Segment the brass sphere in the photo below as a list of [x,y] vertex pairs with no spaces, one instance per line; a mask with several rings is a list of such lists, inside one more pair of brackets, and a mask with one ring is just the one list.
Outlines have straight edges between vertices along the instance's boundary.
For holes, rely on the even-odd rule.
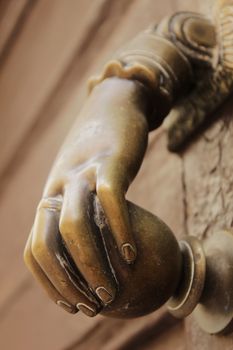
[[[182,258],[178,243],[172,232],[164,222],[154,215],[132,203],[128,202],[128,206],[132,228],[137,246],[137,256],[136,261],[132,264],[128,265],[120,258],[115,244],[113,241],[109,243],[107,249],[109,253],[109,258],[116,275],[119,289],[115,299],[112,303],[104,307],[102,314],[113,317],[122,318],[128,318],[142,316],[151,312],[157,309],[169,299],[175,291],[180,278]],[[111,235],[105,230],[101,230],[108,241]]]

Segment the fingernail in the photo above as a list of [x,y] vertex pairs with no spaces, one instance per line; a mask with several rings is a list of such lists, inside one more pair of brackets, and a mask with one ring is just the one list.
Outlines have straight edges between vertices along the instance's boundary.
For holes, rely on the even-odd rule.
[[79,303],[76,305],[78,309],[86,315],[90,317],[92,317],[96,316],[97,312],[96,314],[96,311],[89,306],[83,303]]
[[113,296],[103,287],[99,287],[96,289],[96,293],[101,300],[102,300],[104,304],[108,304],[112,302],[113,298]]
[[127,243],[125,243],[124,245],[123,243],[121,250],[122,248],[122,252],[123,256],[127,263],[131,263],[134,262],[134,261],[136,257],[136,252],[134,248],[133,248],[131,244]]
[[70,313],[76,313],[77,311],[75,307],[64,301],[60,300],[59,299],[56,303],[66,311]]

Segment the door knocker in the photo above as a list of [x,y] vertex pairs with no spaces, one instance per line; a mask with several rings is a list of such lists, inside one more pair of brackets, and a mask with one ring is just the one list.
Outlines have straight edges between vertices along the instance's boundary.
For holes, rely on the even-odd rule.
[[229,96],[233,89],[233,0],[218,0],[211,18],[192,12],[178,12],[143,32],[117,52],[104,68],[101,75],[89,81],[89,96],[77,120],[60,151],[49,175],[36,215],[34,224],[25,249],[25,263],[55,303],[71,313],[81,311],[90,317],[99,314],[116,317],[135,317],[152,312],[167,302],[168,310],[177,317],[184,317],[193,312],[201,327],[209,333],[219,333],[229,328],[233,317],[233,232],[223,231],[202,242],[193,237],[186,237],[178,243],[170,229],[157,217],[125,199],[125,195],[142,162],[148,142],[148,133],[162,124],[167,131],[169,150],[177,151],[222,102]]

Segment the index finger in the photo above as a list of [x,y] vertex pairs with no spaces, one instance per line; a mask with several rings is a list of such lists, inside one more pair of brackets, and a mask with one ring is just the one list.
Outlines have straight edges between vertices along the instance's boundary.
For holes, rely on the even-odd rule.
[[129,264],[133,263],[135,261],[137,252],[129,217],[128,209],[124,191],[124,185],[121,180],[123,177],[119,170],[114,167],[110,164],[103,165],[98,172],[96,190],[98,198],[102,207],[119,250],[124,260]]

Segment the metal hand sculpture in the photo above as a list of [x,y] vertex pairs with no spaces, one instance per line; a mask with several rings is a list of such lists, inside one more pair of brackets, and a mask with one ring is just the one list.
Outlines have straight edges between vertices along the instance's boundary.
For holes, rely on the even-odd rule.
[[[170,149],[176,150],[197,126],[229,95],[233,86],[233,61],[229,61],[228,46],[233,35],[231,31],[227,38],[227,28],[233,24],[227,18],[233,15],[233,1],[220,1],[218,7],[219,15],[215,17],[213,22],[203,16],[193,13],[177,13],[141,34],[116,54],[115,58],[107,64],[101,76],[90,81],[90,95],[57,157],[48,179],[25,250],[25,261],[31,271],[41,283],[53,301],[72,314],[80,310],[91,317],[100,312],[107,315],[119,317],[135,317],[151,312],[159,307],[173,295],[181,283],[184,255],[169,228],[156,217],[126,200],[125,195],[142,162],[147,144],[148,132],[159,126],[170,111],[167,123]],[[199,283],[196,289],[195,303],[191,302],[190,311],[199,300],[204,282],[204,259],[202,254]],[[189,243],[193,250],[202,251],[197,243]],[[174,297],[169,308],[174,309]]]

